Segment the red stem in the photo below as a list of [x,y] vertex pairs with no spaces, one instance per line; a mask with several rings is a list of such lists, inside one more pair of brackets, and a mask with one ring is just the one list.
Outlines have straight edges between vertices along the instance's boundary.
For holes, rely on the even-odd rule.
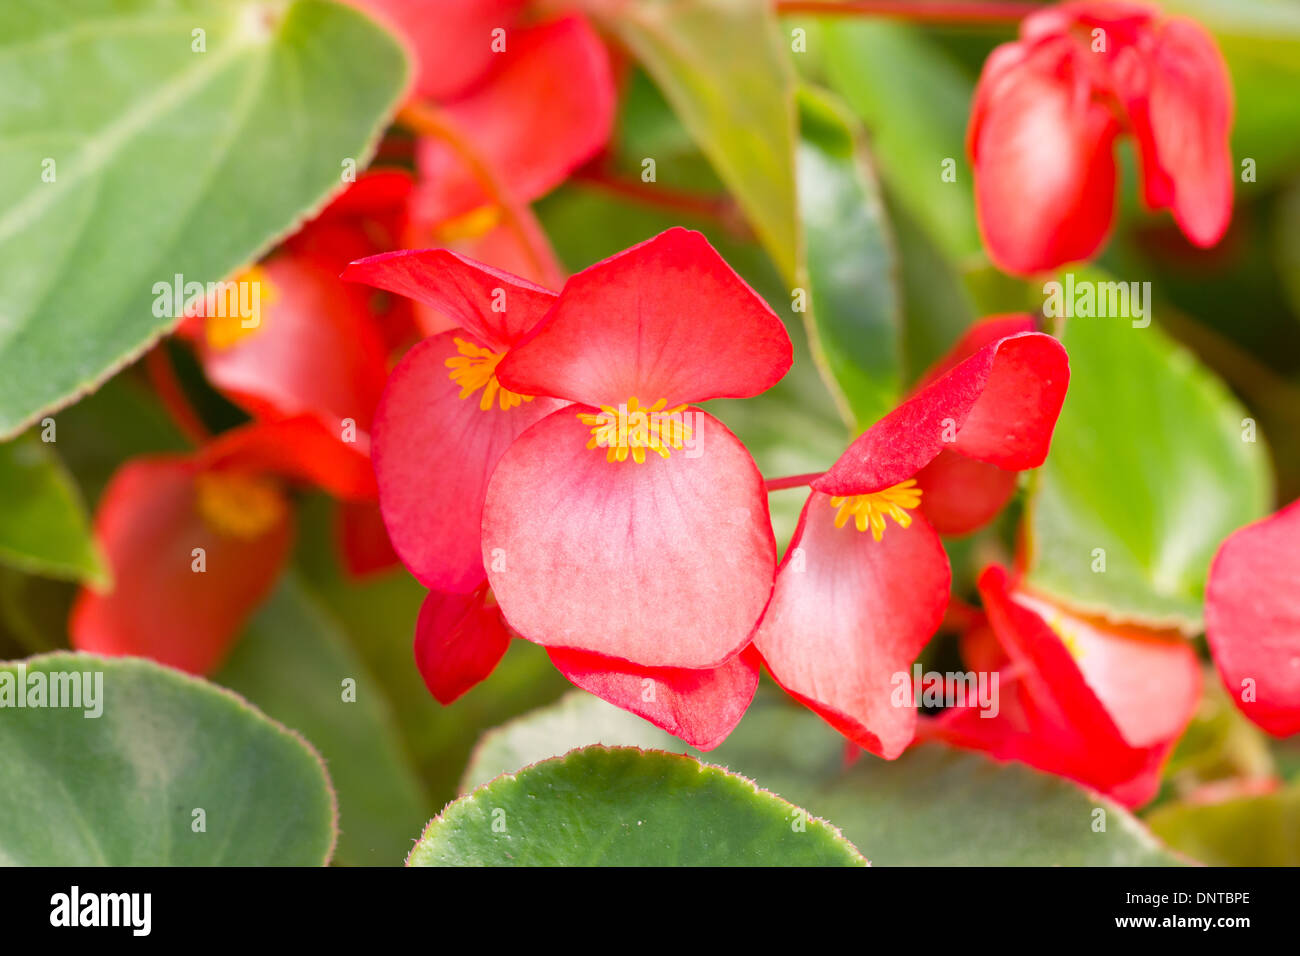
[[213,437],[190,403],[180,383],[166,349],[166,343],[160,342],[146,353],[144,365],[147,376],[173,421],[188,440],[197,446],[202,446]]
[[990,24],[1016,22],[1041,8],[1041,4],[1006,0],[991,2],[948,0],[775,0],[776,12],[783,15],[798,13],[831,16],[871,16],[932,23]]
[[765,488],[768,493],[781,490],[806,486],[825,473],[815,472],[769,479],[765,480]]
[[751,238],[750,229],[731,198],[697,194],[620,176],[594,161],[575,171],[572,177],[575,181],[591,185],[641,204],[698,217],[716,220],[731,233],[739,238]]

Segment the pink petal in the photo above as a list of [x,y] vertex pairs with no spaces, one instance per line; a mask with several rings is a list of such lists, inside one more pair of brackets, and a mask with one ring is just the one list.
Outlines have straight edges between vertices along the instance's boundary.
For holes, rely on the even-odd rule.
[[448,705],[491,674],[508,648],[511,639],[498,607],[485,584],[471,593],[453,594],[431,591],[423,603],[417,620],[414,650],[417,666],[430,692],[442,705]]
[[912,740],[916,723],[910,672],[912,663],[940,625],[949,596],[950,570],[941,542],[923,517],[916,514],[909,528],[889,524],[880,541],[851,525],[835,528],[836,509],[829,496],[813,492],[806,503],[798,527],[778,573],[772,599],[753,640],[775,679],[855,743],[888,760],[898,756]]
[[791,366],[792,348],[783,324],[769,306],[729,267],[701,234],[676,227],[570,277],[547,321],[515,349],[499,369],[503,384],[519,392],[550,395],[588,404],[616,406],[635,396],[646,405],[665,398],[669,406],[721,397],[745,397],[758,394],[775,384]]
[[721,744],[739,722],[758,687],[760,657],[751,647],[714,669],[646,668],[594,654],[562,648],[552,648],[548,652],[553,664],[576,686],[647,720],[700,750],[710,750]]
[[643,463],[607,461],[604,448],[588,449],[589,428],[577,420],[577,413],[592,410],[578,406],[558,411],[523,434],[503,455],[490,482],[483,517],[483,558],[492,587],[511,626],[522,636],[548,647],[565,647],[623,659],[643,667],[715,668],[731,658],[744,646],[771,593],[775,562],[775,547],[762,479],[746,449],[726,428],[706,413],[690,410],[694,447],[675,450],[667,460],[650,452]]

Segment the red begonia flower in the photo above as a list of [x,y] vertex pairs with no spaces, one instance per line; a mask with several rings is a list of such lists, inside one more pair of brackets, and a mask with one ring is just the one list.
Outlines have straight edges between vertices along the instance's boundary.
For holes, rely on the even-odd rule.
[[[440,102],[443,115],[472,143],[515,202],[528,202],[548,192],[602,147],[609,137],[614,115],[615,91],[607,53],[597,35],[582,17],[567,16],[549,23],[507,30],[505,51],[494,55],[490,73],[466,92]],[[491,201],[474,171],[446,139],[423,137],[416,146],[420,182],[414,213],[419,220],[435,223],[463,215]],[[490,36],[468,41],[489,45]]]
[[1092,256],[1105,240],[1113,221],[1116,171],[1113,140],[1123,128],[1134,133],[1141,161],[1144,199],[1152,209],[1170,208],[1182,231],[1202,248],[1217,243],[1228,226],[1232,203],[1232,168],[1228,140],[1233,110],[1229,75],[1211,36],[1198,24],[1185,18],[1165,18],[1154,8],[1128,3],[1085,0],[1046,8],[1023,20],[1020,40],[1000,46],[988,57],[976,91],[967,135],[976,178],[976,205],[981,229],[992,260],[1006,271],[1029,275]]
[[1206,630],[1208,644],[1224,683],[1244,714],[1269,733],[1281,737],[1300,732],[1300,543],[1300,500],[1271,516],[1234,532],[1220,547],[1210,568],[1206,597]]
[[220,664],[250,614],[273,588],[292,541],[292,512],[288,494],[291,483],[315,484],[343,497],[364,500],[376,495],[367,457],[333,438],[312,415],[267,423],[253,423],[226,433],[191,455],[150,456],[129,462],[111,479],[97,510],[95,533],[113,568],[114,588],[106,594],[83,589],[74,605],[69,627],[74,647],[95,653],[144,656],[195,673],[208,673]]
[[502,457],[490,481],[483,513],[483,553],[493,591],[513,629],[537,643],[619,658],[643,667],[715,668],[742,650],[771,592],[776,553],[763,482],[747,450],[720,422],[688,404],[716,397],[754,396],[779,380],[791,363],[791,345],[779,318],[698,233],[675,228],[571,277],[542,324],[512,350],[496,369],[503,386],[519,393],[569,400],[579,404],[554,413],[522,434]]
[[1196,709],[1200,692],[1200,669],[1193,648],[1177,636],[1085,618],[1013,586],[1005,571],[994,566],[981,575],[979,585],[998,650],[983,648],[977,666],[1000,666],[997,715],[987,717],[971,706],[950,708],[934,722],[933,735],[961,747],[984,750],[1002,759],[1014,759],[1075,780],[1133,806],[1149,801],[1158,788],[1160,769]]
[[443,249],[384,254],[354,263],[344,273],[345,279],[369,284],[413,299],[447,317],[457,327],[419,343],[393,370],[374,420],[373,461],[383,514],[395,551],[418,580],[433,591],[465,593],[477,590],[485,578],[480,546],[480,524],[487,481],[498,459],[520,433],[564,403],[503,389],[495,372],[504,355],[550,309],[555,293]]
[[[885,758],[897,757],[913,737],[916,721],[907,668],[939,626],[948,602],[950,571],[944,549],[928,519],[925,499],[930,490],[941,492],[937,514],[947,520],[968,519],[943,493],[961,489],[938,482],[921,487],[920,479],[935,480],[936,468],[965,469],[964,458],[1010,471],[1038,466],[1045,458],[1068,381],[1068,364],[1061,343],[1042,333],[1016,332],[983,345],[955,364],[947,359],[918,392],[856,439],[827,473],[815,479],[792,543],[778,573],[772,601],[753,640],[775,679],[857,744]],[[957,346],[954,359],[966,354],[992,330],[1016,327],[998,319]]]
[[760,657],[751,645],[719,667],[711,669],[646,668],[594,654],[562,648],[552,648],[548,652],[553,664],[576,686],[647,720],[700,750],[710,750],[721,744],[739,722],[753,698],[759,682]]
[[484,585],[469,593],[430,592],[423,603],[417,620],[414,650],[417,666],[430,692],[441,704],[448,705],[488,676],[506,652],[512,637],[488,588]]

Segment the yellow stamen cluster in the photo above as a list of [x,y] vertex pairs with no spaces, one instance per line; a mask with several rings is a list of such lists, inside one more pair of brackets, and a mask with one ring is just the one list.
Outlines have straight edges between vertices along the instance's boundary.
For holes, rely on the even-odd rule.
[[500,205],[484,204],[464,214],[442,222],[433,229],[433,236],[439,245],[449,245],[460,240],[476,238],[485,234],[500,224],[502,218]]
[[211,293],[204,302],[204,335],[207,345],[214,350],[224,350],[237,345],[261,330],[267,318],[267,307],[278,301],[279,291],[261,266],[254,266],[227,282],[208,287]]
[[285,518],[287,507],[285,496],[274,479],[238,472],[202,472],[196,477],[197,510],[210,529],[221,536],[249,540],[261,536]]
[[651,406],[642,407],[636,397],[632,397],[620,407],[602,406],[600,413],[577,413],[578,420],[591,428],[592,436],[587,444],[588,449],[605,448],[607,462],[626,461],[630,456],[636,464],[645,463],[647,447],[665,459],[669,458],[672,450],[680,450],[692,436],[692,428],[684,422],[683,413],[688,405],[682,404],[670,409],[666,408],[666,399],[660,399]]
[[479,404],[480,410],[490,410],[496,398],[502,410],[507,410],[533,400],[533,396],[522,395],[511,391],[501,386],[495,374],[496,367],[505,356],[505,352],[497,353],[456,337],[454,341],[460,354],[446,360],[445,364],[450,370],[450,379],[461,388],[459,399],[464,400],[482,388]]
[[919,506],[922,492],[914,478],[880,491],[860,495],[832,497],[831,504],[839,509],[834,520],[836,528],[843,528],[852,517],[858,531],[866,531],[870,528],[874,540],[881,541],[886,525],[885,517],[892,518],[900,528],[910,527],[912,518],[908,511]]

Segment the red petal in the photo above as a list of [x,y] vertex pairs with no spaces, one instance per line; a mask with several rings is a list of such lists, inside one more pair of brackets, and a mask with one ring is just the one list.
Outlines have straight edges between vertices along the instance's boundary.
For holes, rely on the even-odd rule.
[[1107,107],[1092,99],[1086,48],[1078,47],[1072,38],[1065,37],[991,58],[978,85],[969,136],[979,225],[991,259],[1003,270],[1018,274],[1032,274],[1091,257],[1103,244],[1114,218],[1116,176],[1113,143],[1119,127]]
[[1017,483],[1017,472],[1004,470],[995,466],[945,450],[916,474],[916,480],[922,492],[921,509],[937,532],[944,535],[962,535],[970,533],[986,524],[996,516],[1014,495]]
[[285,241],[284,248],[296,256],[309,257],[331,271],[335,277],[352,260],[403,246],[409,222],[408,209],[415,182],[410,173],[401,169],[370,168],[331,201],[321,213]]
[[483,515],[483,554],[490,582],[509,623],[519,634],[542,645],[588,651],[650,667],[717,668],[744,647],[770,595],[775,567],[775,548],[762,478],[744,446],[720,423],[704,412],[691,411],[694,447],[673,451],[667,460],[649,453],[644,463],[607,461],[604,448],[588,449],[589,428],[576,419],[581,406],[558,411],[523,434],[502,457],[489,484]]
[[1153,177],[1162,185],[1147,191],[1148,200],[1159,206],[1170,205],[1180,228],[1195,245],[1206,247],[1216,244],[1227,229],[1232,211],[1234,170],[1229,144],[1233,110],[1231,83],[1226,65],[1211,35],[1193,20],[1174,18],[1158,26],[1148,65],[1150,86],[1144,101],[1129,105],[1143,160],[1144,176]]
[[528,281],[444,249],[426,249],[386,253],[354,262],[342,273],[345,280],[368,284],[412,299],[435,309],[484,345],[499,351],[510,347],[537,325],[555,301],[555,294]]
[[715,398],[754,396],[775,384],[791,366],[792,346],[783,325],[771,308],[729,267],[701,234],[675,227],[580,272],[568,281],[547,320],[500,365],[501,381],[511,389],[529,394],[545,394],[593,405],[617,406],[635,396],[647,404],[665,398],[670,406]]
[[925,387],[858,437],[827,473],[812,483],[814,489],[832,495],[855,495],[881,490],[911,478],[946,449],[1011,471],[1037,467],[1044,460],[1068,384],[1069,368],[1065,351],[1056,339],[1041,333],[1023,333],[1003,338],[985,347]]
[[552,663],[575,685],[623,709],[638,715],[700,750],[710,750],[721,744],[739,722],[755,693],[759,682],[759,656],[749,647],[716,669],[645,668],[599,655],[561,648],[548,650]]
[[198,354],[211,383],[255,417],[275,418],[312,412],[336,421],[352,419],[360,430],[367,430],[387,375],[386,345],[371,310],[369,291],[340,282],[336,271],[304,255],[280,254],[262,265],[270,287],[263,292],[259,326],[231,345],[213,348],[201,334],[198,338]]
[[416,72],[414,92],[423,97],[440,100],[462,93],[484,77],[498,62],[498,54],[492,50],[493,29],[508,27],[515,22],[527,0],[344,0],[376,17],[401,38],[407,47]]
[[[530,202],[559,184],[572,170],[595,155],[608,139],[614,116],[615,92],[607,54],[598,36],[581,17],[570,16],[540,26],[510,31],[505,52],[499,55],[487,79],[463,96],[443,104],[444,115],[462,132],[501,181],[513,202]],[[416,216],[433,223],[462,215],[490,201],[472,170],[445,139],[424,138],[418,143],[417,166],[421,177],[416,199]]]
[[255,422],[224,433],[199,452],[198,458],[204,468],[264,472],[316,485],[338,497],[350,500],[372,500],[378,494],[369,459],[369,438],[359,431],[355,442],[345,440],[346,429],[306,415],[271,422]]
[[440,703],[448,705],[490,675],[508,648],[510,636],[495,602],[485,585],[470,594],[453,594],[431,591],[423,603],[417,620],[414,650],[417,666],[429,690]]
[[414,575],[430,589],[465,593],[478,587],[484,576],[480,538],[480,523],[487,481],[502,454],[525,429],[562,405],[554,400],[539,398],[504,411],[497,405],[486,411],[480,407],[481,392],[460,400],[460,388],[449,376],[446,360],[458,354],[454,339],[469,334],[458,330],[427,339],[411,350],[395,368],[376,414],[373,459],[382,511],[395,550]]
[[[1274,736],[1283,737],[1300,732],[1300,545],[1300,500],[1267,518],[1234,532],[1220,547],[1210,569],[1206,595],[1206,629],[1209,646],[1222,679],[1239,707],[1250,719]],[[1247,688],[1253,689],[1253,700],[1242,700]]]
[[351,575],[360,577],[388,569],[398,564],[399,560],[391,544],[377,503],[370,501],[345,501],[340,504],[338,523],[338,531],[345,569]]
[[920,376],[914,390],[918,390],[934,381],[987,346],[995,343],[999,340],[1019,333],[1036,331],[1035,318],[1027,313],[1010,313],[987,316],[973,322],[954,345],[945,354]]
[[[235,537],[215,531],[198,511],[195,465],[187,459],[160,456],[133,460],[116,473],[106,489],[96,516],[95,533],[113,568],[114,590],[103,594],[83,589],[73,607],[69,627],[73,647],[97,654],[143,656],[192,673],[205,674],[218,667],[251,614],[273,588],[290,550],[292,533],[287,507],[281,518],[256,537]],[[204,549],[205,572],[193,571],[196,547]]]
[[796,532],[778,573],[773,597],[753,640],[775,679],[855,743],[888,760],[897,757],[913,739],[916,722],[910,666],[940,625],[949,596],[950,570],[942,544],[923,517],[916,515],[908,529],[889,524],[880,542],[850,525],[835,528],[836,509],[828,496],[814,492],[806,503]]

